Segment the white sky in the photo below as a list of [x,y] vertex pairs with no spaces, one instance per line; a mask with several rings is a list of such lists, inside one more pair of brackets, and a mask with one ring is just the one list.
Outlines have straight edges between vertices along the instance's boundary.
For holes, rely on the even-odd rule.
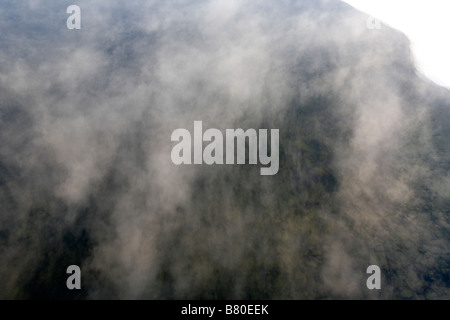
[[450,0],[343,0],[343,1],[364,12],[378,19],[383,23],[399,30],[408,36],[412,44],[412,50],[419,68],[422,73],[435,82],[450,89]]

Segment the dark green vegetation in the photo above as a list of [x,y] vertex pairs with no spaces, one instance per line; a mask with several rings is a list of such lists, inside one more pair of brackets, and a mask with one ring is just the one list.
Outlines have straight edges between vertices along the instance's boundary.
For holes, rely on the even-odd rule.
[[[65,31],[65,2],[31,9],[26,2],[3,1],[0,6],[10,17],[0,23],[2,31],[0,53],[0,297],[10,299],[82,299],[86,298],[213,299],[320,299],[339,298],[450,299],[449,168],[450,92],[417,76],[405,36],[386,27],[380,30],[366,30],[366,16],[337,1],[298,1],[279,4],[269,1],[247,1],[234,8],[202,1],[142,5],[141,1],[107,4],[80,1],[83,19],[81,31]],[[261,177],[258,166],[174,166],[170,160],[170,134],[174,129],[191,125],[201,119],[207,128],[276,128],[280,130],[280,170],[275,176]],[[73,263],[82,269],[82,291],[68,291],[65,285],[65,269]],[[366,287],[366,268],[373,263],[382,267],[382,291],[369,291]]]

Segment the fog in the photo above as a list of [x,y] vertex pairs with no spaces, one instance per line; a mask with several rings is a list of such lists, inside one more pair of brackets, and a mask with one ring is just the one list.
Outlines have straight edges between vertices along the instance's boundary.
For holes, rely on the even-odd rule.
[[450,87],[450,75],[448,71],[450,68],[450,63],[447,57],[450,53],[450,47],[447,41],[443,41],[450,27],[446,14],[449,8],[449,3],[444,1],[438,0],[427,1],[421,0],[372,1],[368,0],[343,0],[351,5],[381,20],[380,27],[384,25],[390,26],[404,32],[411,42],[411,49],[414,55],[417,67],[422,74],[436,83],[449,89]]
[[[28,298],[147,299],[318,299],[339,298],[378,299],[449,299],[449,225],[448,128],[450,93],[418,76],[406,36],[392,29],[369,30],[366,15],[339,1],[77,1],[81,9],[81,30],[66,29],[66,9],[72,2],[24,1],[3,1],[0,6],[0,140],[0,297],[10,299]],[[203,121],[204,128],[280,129],[280,163],[277,175],[261,177],[258,165],[173,165],[171,133],[178,128],[193,129],[193,121]],[[73,263],[82,269],[82,290],[74,293],[65,288],[66,268]],[[382,269],[382,290],[368,290],[366,268],[374,263]]]

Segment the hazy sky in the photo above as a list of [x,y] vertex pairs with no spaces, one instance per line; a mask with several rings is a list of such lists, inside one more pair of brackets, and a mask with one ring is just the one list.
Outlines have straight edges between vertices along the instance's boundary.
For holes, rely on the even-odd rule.
[[450,88],[450,43],[448,40],[448,33],[450,30],[450,21],[447,16],[450,9],[450,2],[445,0],[396,0],[392,1],[388,0],[344,0],[345,2],[379,19],[384,23],[402,31],[410,38],[417,65],[426,76],[439,84]]

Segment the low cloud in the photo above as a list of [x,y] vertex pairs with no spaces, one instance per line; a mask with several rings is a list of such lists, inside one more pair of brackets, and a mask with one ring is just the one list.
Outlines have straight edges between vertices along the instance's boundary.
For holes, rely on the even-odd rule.
[[[82,30],[66,30],[68,0],[54,4],[32,0],[19,2],[5,1],[0,5],[2,34],[0,40],[6,44],[0,51],[0,201],[2,209],[0,229],[0,278],[5,285],[0,289],[2,298],[233,298],[240,299],[307,298],[448,298],[449,239],[448,234],[448,156],[439,139],[445,134],[450,94],[417,77],[406,37],[392,29],[369,30],[366,26],[367,16],[338,1],[306,1],[273,3],[268,1],[217,1],[159,2],[79,1],[82,17]],[[261,177],[258,166],[175,166],[171,160],[171,132],[177,128],[190,128],[196,119],[209,128],[263,128],[280,130],[280,169],[276,176]],[[81,267],[84,289],[77,294],[65,289],[66,268],[73,263]],[[365,269],[374,263],[383,269],[382,290],[367,290]]]

